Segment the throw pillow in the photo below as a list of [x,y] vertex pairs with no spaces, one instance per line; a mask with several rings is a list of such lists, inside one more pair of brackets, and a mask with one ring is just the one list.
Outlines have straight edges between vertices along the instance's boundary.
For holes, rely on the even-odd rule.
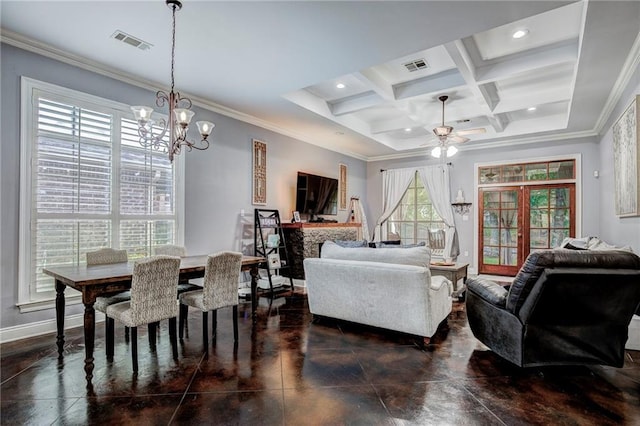
[[367,247],[368,245],[367,241],[365,240],[356,241],[350,240],[335,240],[334,243],[342,247],[349,248]]
[[376,243],[376,247],[379,248],[406,248],[421,247],[426,246],[426,244],[423,240],[422,242],[415,244],[404,244],[404,245],[393,243],[390,244],[386,242],[382,242]]

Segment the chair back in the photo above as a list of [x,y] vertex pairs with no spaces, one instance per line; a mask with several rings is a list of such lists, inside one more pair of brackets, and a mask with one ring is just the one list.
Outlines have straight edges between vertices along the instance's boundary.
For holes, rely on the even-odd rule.
[[[628,274],[640,276],[640,258],[633,253],[622,251],[601,251],[583,250],[552,249],[533,252],[528,256],[520,270],[514,279],[507,296],[506,309],[517,315],[535,288],[537,293],[545,287],[546,296],[552,296],[552,292],[563,299],[563,303],[576,304],[577,293],[589,287],[594,287],[587,291],[587,295],[595,295],[599,290],[604,288],[607,292],[612,292],[629,280]],[[554,271],[553,283],[558,279],[557,275],[560,270],[564,271],[563,288],[558,284],[553,287],[545,285],[547,277]],[[581,287],[570,283],[575,282],[580,283]],[[565,291],[575,293],[561,295]]]
[[122,263],[128,262],[128,255],[126,250],[117,250],[110,248],[103,248],[96,251],[86,253],[86,262],[88,266]]
[[431,249],[431,253],[438,256],[443,256],[446,240],[445,231],[442,229],[438,229],[436,230],[429,230],[428,237],[429,235],[429,248]]
[[237,252],[224,251],[208,256],[203,285],[203,304],[206,310],[212,310],[228,306],[238,305],[238,278],[241,270],[242,260],[242,254]]
[[172,245],[163,245],[155,247],[155,255],[163,255],[172,256],[183,257],[187,256],[186,248],[184,246]]
[[173,256],[155,256],[136,261],[133,270],[131,289],[131,301],[130,306],[132,319],[136,324],[150,323],[178,316],[178,306],[176,302],[176,298],[180,267],[180,259]]

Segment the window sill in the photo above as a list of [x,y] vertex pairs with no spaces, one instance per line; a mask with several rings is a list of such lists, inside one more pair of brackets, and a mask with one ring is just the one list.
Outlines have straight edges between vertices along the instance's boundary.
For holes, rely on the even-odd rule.
[[[50,309],[55,309],[55,299],[46,299],[42,300],[19,303],[15,306],[19,307],[20,313],[26,313]],[[65,306],[75,305],[83,303],[82,302],[81,294],[72,296],[65,297]]]

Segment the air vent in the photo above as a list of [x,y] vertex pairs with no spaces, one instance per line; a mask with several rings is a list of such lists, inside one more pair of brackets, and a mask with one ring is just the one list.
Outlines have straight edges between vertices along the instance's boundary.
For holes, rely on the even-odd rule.
[[467,123],[471,121],[470,119],[460,119],[462,120],[458,120],[455,122],[459,124],[466,123]]
[[118,30],[113,33],[111,37],[117,40],[137,48],[141,50],[149,50],[153,45],[142,40],[138,38],[132,36],[122,31]]
[[418,59],[413,61],[403,64],[409,72],[414,72],[420,70],[429,68],[429,66],[425,59]]

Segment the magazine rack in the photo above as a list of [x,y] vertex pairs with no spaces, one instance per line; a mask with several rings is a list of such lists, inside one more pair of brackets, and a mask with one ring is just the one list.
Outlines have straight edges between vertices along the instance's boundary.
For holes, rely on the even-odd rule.
[[[261,267],[266,273],[266,277],[260,279],[258,283],[258,289],[268,289],[272,294],[274,290],[285,285],[287,277],[280,275],[280,271],[290,267],[289,260],[280,218],[279,210],[263,209],[254,209],[254,238],[255,256],[263,257],[268,260]],[[293,279],[289,276],[288,278],[291,289],[293,292]]]

